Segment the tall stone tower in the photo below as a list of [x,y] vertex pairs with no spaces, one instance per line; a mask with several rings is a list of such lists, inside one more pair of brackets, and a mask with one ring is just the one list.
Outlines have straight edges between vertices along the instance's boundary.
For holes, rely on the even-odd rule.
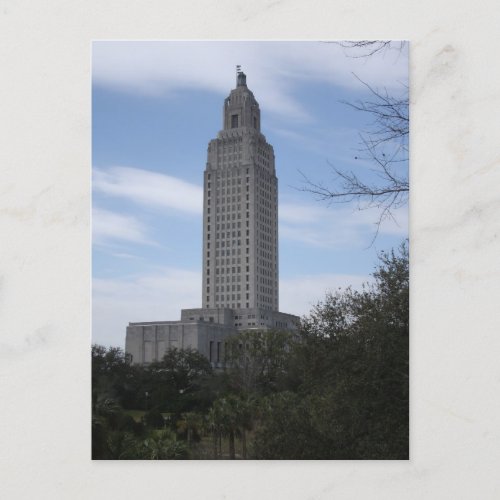
[[273,148],[260,131],[261,120],[259,105],[246,83],[246,75],[238,71],[236,86],[225,100],[223,110],[223,128],[208,146],[207,162],[204,174],[203,263],[202,303],[204,308],[255,308],[277,312],[279,305],[278,290],[278,234],[277,181]]
[[205,355],[215,368],[224,368],[227,338],[242,331],[278,329],[295,330],[300,318],[278,311],[278,206],[274,151],[260,131],[260,108],[254,96],[247,86],[245,74],[238,70],[236,85],[224,102],[223,115],[223,128],[209,144],[204,179],[202,308],[182,309],[180,320],[134,322],[127,325],[125,350],[135,364],[147,364],[161,359],[168,350],[192,348]]

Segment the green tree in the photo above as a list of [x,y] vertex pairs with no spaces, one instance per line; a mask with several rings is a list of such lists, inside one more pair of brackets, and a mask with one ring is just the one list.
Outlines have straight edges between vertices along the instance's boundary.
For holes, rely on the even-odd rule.
[[92,459],[116,459],[120,458],[125,444],[124,438],[127,433],[132,433],[139,434],[139,430],[132,418],[125,414],[117,402],[110,398],[102,397],[97,399],[92,411]]
[[165,421],[161,413],[158,408],[153,408],[145,413],[143,417],[144,424],[149,427],[155,429],[162,429],[165,425]]
[[220,451],[218,447],[218,442],[220,443],[221,438],[223,430],[222,418],[219,414],[219,407],[213,406],[208,412],[205,419],[205,423],[207,431],[212,434],[213,455],[213,459],[219,459]]
[[373,275],[374,280],[360,291],[350,289],[328,295],[303,322],[297,342],[293,343],[291,368],[297,381],[297,392],[272,395],[264,401],[259,424],[256,430],[256,453],[258,458],[402,459],[408,458],[409,417],[408,406],[409,285],[407,245],[402,245],[398,252],[381,253],[379,265]]
[[200,414],[193,412],[186,412],[181,415],[182,419],[177,422],[177,426],[178,432],[186,434],[187,444],[188,449],[191,449],[192,444],[194,436],[197,436],[202,427],[203,420]]
[[247,458],[247,447],[246,432],[252,428],[253,422],[254,400],[237,396],[233,394],[229,394],[215,401],[215,402],[208,415],[208,422],[214,438],[214,457],[217,457],[216,447],[217,439],[224,435],[228,437],[229,445],[229,455],[230,459],[236,459],[235,446],[235,438],[238,437],[242,440],[242,446],[243,458]]
[[107,347],[95,344],[92,347],[92,396],[94,405],[97,397],[106,397],[114,399],[124,408],[137,408],[137,395],[140,394],[140,377],[142,371],[140,367],[130,365],[130,361],[121,348],[113,347],[105,348]]
[[267,393],[282,389],[286,382],[289,357],[290,346],[293,341],[293,335],[290,331],[270,330],[263,330],[259,331],[248,331],[239,333],[228,339],[226,357],[228,365],[227,369],[232,388],[240,393],[247,394],[254,392]]
[[184,459],[188,458],[188,453],[184,444],[178,441],[174,432],[168,429],[164,430],[156,430],[151,432],[146,439],[139,444],[137,450],[138,455],[137,458],[152,460]]
[[208,382],[213,376],[212,368],[208,360],[200,353],[192,349],[174,349],[169,350],[161,361],[152,364],[144,369],[142,390],[144,394],[148,393],[151,405],[173,413],[179,415],[183,412],[209,407],[212,401],[209,396],[204,390]]

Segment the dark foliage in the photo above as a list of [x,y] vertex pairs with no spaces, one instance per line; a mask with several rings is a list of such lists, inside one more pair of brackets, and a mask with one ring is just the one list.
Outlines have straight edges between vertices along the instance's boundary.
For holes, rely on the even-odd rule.
[[[261,458],[408,459],[409,419],[409,290],[407,246],[403,244],[399,253],[381,254],[381,264],[374,274],[374,282],[359,292],[350,289],[327,296],[325,301],[317,306],[303,323],[299,341],[293,345],[291,364],[294,368],[299,384],[297,393],[283,393],[274,395],[265,402],[261,425],[257,434],[257,455]],[[287,427],[280,430],[280,422],[287,422]]]
[[143,418],[144,424],[148,427],[155,429],[161,429],[165,427],[165,421],[161,413],[157,408],[153,408],[144,414]]
[[[131,367],[120,349],[93,347],[93,394],[92,457],[99,459],[146,459],[197,458],[196,449],[204,435],[209,437],[209,458],[236,458],[235,441],[240,440],[242,447],[241,458],[274,459],[408,459],[409,419],[409,286],[408,249],[404,243],[398,252],[382,253],[372,281],[360,291],[350,289],[328,295],[303,321],[297,334],[275,331],[241,333],[228,342],[228,367],[226,373],[214,373],[208,361],[195,351],[170,350],[162,361],[146,367]],[[134,409],[148,409],[141,424],[123,411],[131,403]],[[227,456],[221,449],[222,438],[228,441]],[[161,412],[168,412],[170,420],[166,425]]]

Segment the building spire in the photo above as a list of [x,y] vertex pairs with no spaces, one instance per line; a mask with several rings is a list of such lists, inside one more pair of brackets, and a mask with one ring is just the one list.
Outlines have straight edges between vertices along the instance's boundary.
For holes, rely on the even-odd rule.
[[242,86],[246,86],[246,76],[241,70],[241,65],[236,65],[236,81],[237,87]]

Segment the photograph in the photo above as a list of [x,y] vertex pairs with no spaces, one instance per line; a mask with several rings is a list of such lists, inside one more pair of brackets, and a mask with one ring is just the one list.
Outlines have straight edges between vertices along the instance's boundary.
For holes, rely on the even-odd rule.
[[409,78],[408,63],[409,41],[393,40],[256,41],[95,40],[92,44],[92,268],[91,419],[93,460],[409,460]]

